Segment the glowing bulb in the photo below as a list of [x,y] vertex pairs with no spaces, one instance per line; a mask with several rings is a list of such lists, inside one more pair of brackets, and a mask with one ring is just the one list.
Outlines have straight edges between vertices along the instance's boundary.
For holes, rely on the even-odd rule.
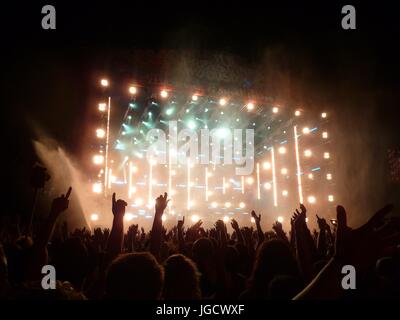
[[218,207],[217,206],[217,201],[216,203],[215,201],[211,203],[211,207],[214,208]]
[[192,100],[194,101],[197,101],[198,100],[198,96],[196,94],[192,96]]
[[282,168],[281,170],[281,174],[286,175],[288,173],[288,169],[286,168]]
[[308,197],[308,201],[310,204],[314,204],[316,202],[316,198],[314,196],[310,196]]
[[98,107],[99,111],[103,112],[106,111],[106,103],[99,103]]
[[270,190],[271,188],[271,183],[266,183],[265,182],[264,187],[266,190]]
[[271,167],[271,166],[270,162],[264,162],[263,164],[263,168],[266,170],[270,169]]
[[192,222],[197,223],[200,219],[201,218],[197,215],[192,215],[191,218]]
[[252,177],[248,177],[246,180],[247,184],[251,185],[252,184],[254,183],[254,179]]
[[308,127],[304,127],[302,131],[304,135],[305,134],[309,134],[310,130]]
[[133,95],[137,93],[137,88],[133,86],[132,86],[130,87],[129,88],[129,93]]
[[93,158],[93,163],[99,165],[103,163],[104,161],[104,156],[100,155],[95,155]]
[[163,220],[161,221],[166,221],[167,219],[167,217],[164,213],[161,218]]
[[295,112],[295,116],[300,116],[301,114],[300,110],[296,110]]
[[245,207],[245,203],[244,202],[240,202],[239,205],[240,208],[244,208]]
[[161,90],[160,94],[162,98],[164,98],[168,97],[168,92],[165,90]]
[[326,112],[322,112],[324,113],[321,113],[321,118],[326,118],[327,117],[327,113]]
[[324,152],[324,159],[329,159],[330,157],[330,156],[329,152]]
[[99,138],[104,138],[105,136],[105,130],[100,128],[96,130],[96,136]]
[[288,191],[287,190],[283,190],[282,193],[282,195],[286,197],[288,195]]
[[279,147],[278,152],[281,154],[285,154],[286,152],[286,148],[282,146],[283,147]]
[[231,203],[230,202],[226,202],[225,205],[226,208],[230,208],[231,207]]
[[225,98],[221,98],[219,101],[219,103],[221,106],[225,106],[227,102]]
[[278,107],[273,107],[272,112],[274,113],[278,113],[278,109],[279,111]]
[[127,221],[131,221],[134,217],[134,215],[130,213],[126,213],[124,217],[125,220]]
[[254,105],[251,101],[250,103],[248,103],[246,107],[248,108],[246,109],[250,111],[254,109]]
[[325,139],[329,138],[328,137],[328,133],[327,132],[323,132],[322,134],[322,138]]
[[310,174],[309,172],[308,177],[311,181],[313,178],[313,174],[311,173]]
[[136,193],[137,190],[136,187],[132,186],[130,189],[131,194],[132,193]]
[[224,222],[226,223],[230,220],[228,216],[224,216],[223,219]]
[[327,181],[328,180],[332,180],[332,174],[330,173],[329,172],[326,176]]
[[96,183],[94,183],[92,187],[92,190],[93,192],[98,194],[102,192],[102,184],[98,182]]
[[312,153],[311,150],[308,149],[304,151],[305,158],[306,157],[311,157]]
[[252,216],[250,220],[251,220],[251,223],[255,223],[255,220]]
[[90,217],[91,221],[98,221],[99,217],[99,215],[95,213],[92,213]]
[[139,169],[135,166],[132,166],[132,172],[136,173],[138,170]]
[[138,198],[135,200],[135,204],[138,206],[144,205],[143,204],[143,199],[142,198]]
[[103,87],[107,87],[109,84],[108,80],[106,79],[101,79],[101,81],[100,82]]
[[283,223],[284,219],[282,216],[278,216],[277,219],[277,220],[279,223]]
[[334,196],[332,195],[328,195],[328,200],[329,202],[333,202],[334,200]]

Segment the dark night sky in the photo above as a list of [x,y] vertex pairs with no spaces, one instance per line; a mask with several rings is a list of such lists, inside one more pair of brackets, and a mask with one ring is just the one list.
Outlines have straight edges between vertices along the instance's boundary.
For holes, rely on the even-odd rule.
[[[336,106],[343,130],[359,130],[367,139],[373,153],[384,152],[385,148],[399,145],[398,120],[399,51],[397,46],[400,28],[400,11],[389,2],[359,2],[325,1],[304,3],[283,1],[274,4],[254,5],[248,2],[219,5],[198,1],[191,4],[171,5],[168,1],[161,5],[152,4],[145,7],[134,2],[108,2],[104,4],[93,2],[48,2],[57,8],[57,31],[43,31],[40,26],[42,2],[36,4],[19,2],[2,8],[1,29],[2,54],[5,65],[2,74],[5,103],[2,110],[6,110],[5,125],[7,154],[11,155],[10,170],[6,170],[6,178],[15,183],[10,190],[13,202],[9,209],[16,207],[24,188],[26,176],[34,159],[30,144],[32,136],[25,119],[33,119],[73,153],[79,154],[81,146],[76,142],[85,132],[85,111],[96,73],[114,68],[113,50],[125,50],[135,48],[166,48],[202,50],[220,50],[240,56],[251,65],[256,65],[265,49],[280,46],[289,64],[289,73],[294,74],[307,66],[307,80],[304,89]],[[357,31],[345,31],[340,28],[341,15],[340,10],[343,4],[355,4],[357,11]],[[385,179],[379,169],[376,177],[371,172],[369,187],[372,195],[375,187],[384,190]],[[377,121],[373,123],[358,123],[356,119],[366,106]],[[342,150],[354,150],[355,139],[342,142]],[[354,162],[363,160],[364,155],[354,155]],[[350,173],[357,168],[350,165],[345,170]]]

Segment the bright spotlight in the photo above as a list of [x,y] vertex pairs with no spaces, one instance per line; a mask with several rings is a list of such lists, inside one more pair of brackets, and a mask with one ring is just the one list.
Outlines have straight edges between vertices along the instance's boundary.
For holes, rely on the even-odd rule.
[[322,138],[325,139],[329,138],[328,137],[328,133],[327,132],[323,132],[322,134]]
[[99,215],[95,213],[92,213],[90,217],[91,221],[98,221],[99,217]]
[[106,103],[99,103],[98,107],[99,111],[103,112],[106,111]]
[[97,182],[93,184],[92,189],[93,192],[98,194],[102,192],[102,184],[98,182]]
[[277,219],[277,220],[279,223],[283,223],[284,219],[282,216],[278,216]]
[[307,157],[311,157],[312,153],[311,150],[308,149],[304,151],[304,156]]
[[271,183],[268,183],[268,182],[264,184],[264,188],[267,190],[270,190],[271,188]]
[[310,174],[309,172],[308,177],[311,181],[313,178],[313,174],[311,173]]
[[251,220],[251,223],[255,223],[255,220],[252,216],[250,220]]
[[160,94],[162,98],[167,98],[168,96],[168,92],[165,90],[161,90]]
[[129,89],[129,93],[133,95],[137,93],[137,88],[134,86],[130,86]]
[[104,161],[104,156],[100,155],[95,155],[93,158],[93,163],[99,165],[103,163]]
[[254,183],[254,179],[252,177],[248,177],[246,180],[247,184],[251,185],[252,184]]
[[196,122],[192,120],[189,120],[187,125],[189,129],[194,130],[196,127]]
[[101,79],[100,84],[101,82],[101,86],[106,87],[110,84],[109,83],[107,79]]
[[301,114],[300,110],[296,110],[295,112],[295,116],[300,116]]
[[135,203],[138,207],[139,206],[143,205],[143,199],[141,198],[136,198]]
[[321,113],[321,118],[326,118],[327,117],[327,113],[326,112],[322,112],[324,113]]
[[329,152],[324,152],[324,159],[329,159],[330,157],[330,156]]
[[302,131],[304,135],[305,134],[309,134],[310,133],[310,129],[308,127],[304,127]]
[[279,147],[278,152],[281,154],[285,154],[286,152],[286,148],[282,146],[283,147]]
[[272,112],[276,114],[276,112],[277,114],[279,110],[278,107],[273,107]]
[[134,215],[130,213],[126,213],[124,217],[125,220],[127,221],[131,221],[134,217]]
[[271,166],[270,162],[264,162],[263,164],[263,168],[266,170],[270,169],[271,167]]
[[286,168],[282,168],[281,170],[281,174],[284,175],[286,175],[288,173],[288,169]]
[[226,224],[230,219],[228,216],[224,216],[223,219],[223,220]]
[[225,98],[221,98],[219,101],[219,103],[221,106],[225,106],[227,102]]
[[254,107],[254,103],[250,102],[246,105],[248,111],[249,111],[253,110],[255,106]]
[[329,172],[326,176],[327,181],[328,180],[332,180],[332,174],[330,173]]
[[239,205],[240,208],[244,208],[245,207],[245,203],[244,202],[240,202]]
[[329,202],[333,202],[334,200],[334,196],[332,195],[328,195],[328,200]]
[[104,129],[98,128],[100,129],[96,129],[96,134],[97,138],[104,138],[106,133]]
[[192,215],[191,218],[192,222],[197,223],[200,219],[201,218],[197,215]]
[[288,197],[288,191],[287,190],[283,190],[282,193],[282,195],[286,197],[287,195]]
[[216,208],[217,206],[217,202],[212,202],[211,205],[212,208]]
[[316,201],[316,200],[315,196],[310,196],[308,197],[308,201],[310,204],[314,204]]
[[226,202],[225,205],[226,208],[230,208],[231,207],[231,203],[230,202]]
[[198,97],[195,93],[192,97],[193,102],[194,101],[197,101],[198,99]]
[[167,219],[167,217],[164,213],[161,218],[163,220],[161,221],[166,221]]

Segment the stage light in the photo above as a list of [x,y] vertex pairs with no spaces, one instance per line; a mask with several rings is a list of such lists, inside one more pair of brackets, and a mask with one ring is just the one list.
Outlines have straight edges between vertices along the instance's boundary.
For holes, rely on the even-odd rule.
[[167,98],[168,96],[168,92],[165,90],[161,90],[160,94],[162,98]]
[[194,101],[197,101],[198,100],[198,96],[196,94],[192,96],[192,100]]
[[288,197],[288,191],[287,190],[283,190],[282,193],[282,195],[286,197],[287,195]]
[[197,215],[192,215],[191,218],[192,222],[197,223],[200,219],[201,218]]
[[254,109],[254,103],[250,102],[246,105],[248,111],[250,111]]
[[99,103],[98,107],[99,111],[103,112],[106,111],[106,103]]
[[304,151],[304,156],[307,157],[311,157],[312,153],[311,150],[308,149]]
[[330,157],[330,156],[329,152],[324,152],[324,159],[329,159]]
[[166,221],[167,219],[167,217],[164,213],[161,218],[163,220],[161,221]]
[[221,98],[219,101],[219,103],[221,106],[225,106],[227,102],[225,98]]
[[100,84],[101,82],[101,86],[106,87],[110,84],[109,83],[107,79],[101,79]]
[[310,174],[309,172],[308,177],[311,181],[313,178],[313,174],[311,173]]
[[216,203],[215,201],[211,203],[211,207],[213,208],[217,208],[217,201]]
[[134,217],[134,215],[130,213],[126,213],[124,217],[125,220],[127,221],[131,221]]
[[225,205],[226,208],[230,208],[231,207],[231,203],[230,202],[226,202]]
[[328,180],[332,180],[332,174],[330,173],[329,172],[326,176],[327,181]]
[[104,129],[98,128],[100,129],[96,129],[96,136],[99,138],[104,138],[106,133]]
[[250,220],[252,222],[250,223],[255,223],[255,220],[252,216]]
[[334,200],[334,196],[332,195],[328,195],[328,200],[329,202],[333,202]]
[[137,88],[133,86],[132,86],[130,87],[129,88],[129,93],[133,95],[137,93]]
[[208,189],[207,194],[208,196],[212,196],[213,194],[213,192],[209,190]]
[[94,193],[98,193],[98,194],[102,192],[102,184],[98,182],[97,182],[93,184],[92,189],[92,190]]
[[276,114],[277,112],[278,114],[278,109],[279,111],[278,107],[273,107],[272,112]]
[[286,152],[286,148],[282,146],[283,147],[279,147],[278,152],[281,154],[285,154]]
[[281,170],[281,174],[286,175],[288,173],[288,169],[286,168],[282,168]]
[[316,202],[316,198],[314,196],[310,196],[308,197],[308,201],[310,204],[314,204]]
[[327,132],[323,132],[322,134],[322,138],[325,139],[329,138],[328,137],[328,133]]
[[246,183],[250,185],[254,183],[254,179],[252,177],[248,177],[246,180]]
[[139,206],[143,205],[143,199],[141,198],[137,198],[135,199],[135,203],[138,207]]
[[268,183],[268,182],[264,184],[264,188],[267,190],[270,190],[272,186],[271,187],[271,183]]
[[304,135],[305,134],[309,134],[310,133],[310,129],[308,127],[304,127],[302,131]]
[[270,162],[264,162],[263,164],[263,168],[266,170],[270,169],[271,167],[271,166]]
[[306,222],[307,224],[309,220],[307,216],[305,220]]
[[321,118],[326,118],[327,117],[327,113],[326,112],[322,112],[324,113],[321,113]]
[[95,155],[93,158],[93,163],[99,165],[103,163],[104,161],[104,156],[100,155]]
[[282,216],[278,216],[277,219],[277,220],[279,223],[283,223],[284,219]]
[[245,203],[244,202],[240,202],[239,205],[239,207],[243,209],[244,207],[245,209]]
[[114,183],[116,182],[117,178],[116,176],[112,175],[111,178],[111,182]]
[[192,120],[189,120],[187,125],[189,129],[194,130],[196,127],[196,122]]
[[228,216],[224,216],[223,218],[223,222],[227,223],[230,219]]
[[296,110],[295,112],[295,116],[300,116],[301,114],[300,110]]
[[173,114],[174,110],[174,108],[168,108],[166,111],[166,115],[170,116],[171,115]]
[[219,128],[217,132],[217,136],[222,139],[223,139],[230,133],[229,129],[225,128]]
[[136,193],[137,189],[137,188],[133,186],[130,188],[131,192],[132,193]]
[[99,217],[99,215],[95,213],[92,213],[90,217],[91,221],[98,221]]

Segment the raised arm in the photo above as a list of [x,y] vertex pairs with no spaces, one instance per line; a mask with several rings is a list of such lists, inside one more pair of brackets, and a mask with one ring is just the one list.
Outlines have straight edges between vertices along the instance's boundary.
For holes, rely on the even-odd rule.
[[116,200],[116,195],[117,194],[113,193],[112,198],[112,204],[113,222],[111,232],[108,239],[106,252],[107,251],[108,259],[112,259],[122,252],[123,241],[124,235],[124,230],[123,220],[125,213],[125,211],[127,204],[124,200],[120,199]]
[[237,221],[234,219],[231,220],[231,225],[234,231],[236,232],[238,243],[244,244],[244,240],[243,235],[241,231]]
[[183,234],[183,227],[185,218],[183,215],[182,220],[178,220],[177,228],[178,240],[178,244],[179,252],[183,254],[185,250]]
[[264,241],[265,237],[265,236],[262,230],[260,222],[261,220],[261,214],[257,215],[254,210],[251,213],[251,215],[255,221],[256,226],[257,230],[258,242],[257,246],[261,244]]
[[155,210],[155,214],[152,228],[151,233],[150,247],[150,251],[158,260],[161,246],[162,238],[162,216],[168,204],[169,200],[167,200],[167,193],[164,193],[164,197],[162,194],[156,199]]

